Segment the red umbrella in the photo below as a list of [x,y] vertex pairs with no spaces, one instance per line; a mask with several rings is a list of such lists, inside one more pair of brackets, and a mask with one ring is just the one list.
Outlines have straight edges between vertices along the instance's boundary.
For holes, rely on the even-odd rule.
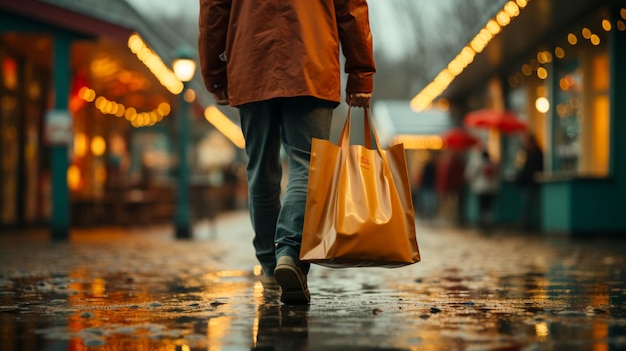
[[477,144],[480,140],[476,137],[470,134],[465,130],[461,128],[454,128],[449,130],[442,135],[442,140],[444,141],[448,148],[460,151],[465,150]]
[[469,127],[488,128],[495,128],[505,133],[509,133],[523,131],[527,128],[526,124],[517,118],[515,114],[509,111],[498,111],[490,109],[483,109],[471,112],[466,115],[464,120],[464,124]]

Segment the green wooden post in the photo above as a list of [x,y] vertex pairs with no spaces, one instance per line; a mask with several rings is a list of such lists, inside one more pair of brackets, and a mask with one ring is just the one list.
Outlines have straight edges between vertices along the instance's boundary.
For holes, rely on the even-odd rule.
[[[51,156],[51,194],[52,200],[50,226],[51,235],[53,240],[67,240],[69,237],[70,219],[70,207],[69,190],[67,180],[67,172],[69,165],[68,147],[69,139],[67,143],[59,142],[50,144]],[[70,86],[70,51],[71,39],[69,36],[57,33],[54,38],[53,63],[53,76],[54,104],[53,111],[59,115],[65,114],[69,120],[70,117],[67,111]]]
[[176,232],[176,238],[181,239],[188,239],[192,238],[190,209],[189,200],[189,178],[190,178],[188,154],[188,145],[190,141],[190,126],[189,105],[184,99],[184,93],[187,88],[187,84],[185,84],[183,91],[179,96],[178,134],[179,153],[178,168],[178,180],[177,203],[175,218]]

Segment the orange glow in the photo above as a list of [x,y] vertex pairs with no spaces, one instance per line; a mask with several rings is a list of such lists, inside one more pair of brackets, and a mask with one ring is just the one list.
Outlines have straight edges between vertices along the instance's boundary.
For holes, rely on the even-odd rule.
[[72,166],[68,167],[67,174],[67,181],[69,189],[73,191],[76,191],[81,189],[83,185],[82,173],[79,167],[75,165],[70,165]]
[[594,143],[593,150],[594,150],[592,167],[589,171],[599,176],[604,176],[608,175],[609,169],[610,141],[610,103],[607,95],[603,95],[593,100],[593,135],[592,142]]
[[183,84],[168,67],[154,51],[150,48],[139,34],[135,33],[128,38],[128,46],[132,53],[134,53],[155,76],[159,82],[173,94],[178,95],[183,89]]
[[91,146],[90,148],[93,155],[98,157],[103,155],[106,151],[106,142],[103,137],[99,136],[97,136],[93,138],[92,137]]
[[516,2],[520,9],[522,9],[526,7],[528,2],[527,0],[516,0]]
[[106,288],[106,281],[103,279],[99,278],[95,278],[92,282],[91,288],[91,292],[93,297],[103,297],[105,296]]
[[227,117],[215,106],[210,106],[206,108],[204,115],[206,120],[210,123],[219,131],[225,136],[236,146],[241,149],[245,148],[245,141],[240,127],[234,123]]
[[564,49],[560,47],[556,47],[555,50],[555,56],[560,59],[561,59],[565,57],[565,53]]
[[18,86],[17,69],[17,63],[14,59],[9,57],[3,58],[2,67],[4,86],[10,89],[14,89]]
[[575,34],[571,33],[569,34],[568,35],[568,42],[572,45],[576,45],[578,41],[578,40]]
[[543,64],[548,63],[552,61],[552,54],[548,51],[540,51],[537,55],[537,59],[540,64]]
[[447,99],[443,98],[437,101],[437,106],[440,110],[444,111],[448,111],[450,107],[450,103]]
[[[87,88],[83,88],[79,93],[79,97],[85,101],[94,103],[94,105],[102,114],[114,116],[118,118],[124,117],[127,120],[136,128],[154,125],[159,122],[171,112],[171,106],[163,101],[157,108],[149,112],[137,113],[136,109],[132,107],[127,107],[122,104],[109,100],[102,96],[98,96],[94,90]],[[189,96],[185,95],[185,99],[195,100],[195,92],[191,91]]]
[[186,102],[191,103],[196,100],[196,94],[194,90],[192,89],[187,89],[185,92],[183,97]]
[[520,8],[519,7],[515,2],[511,1],[510,1],[505,5],[504,10],[511,18],[518,16],[520,12]]
[[600,45],[600,39],[598,35],[594,34],[592,34],[590,38],[592,45],[596,46]]
[[549,111],[550,107],[550,102],[547,98],[543,97],[541,97],[537,99],[535,103],[535,106],[538,112],[542,113],[546,113]]
[[542,80],[547,78],[548,76],[548,71],[543,67],[539,67],[537,70],[537,76]]
[[74,143],[73,148],[74,156],[80,158],[84,157],[87,153],[87,148],[88,140],[87,136],[83,133],[79,132],[74,135]]
[[391,143],[392,145],[403,144],[405,149],[410,150],[410,149],[417,150],[424,150],[428,149],[433,150],[440,150],[444,148],[444,144],[443,140],[441,136],[435,135],[398,135],[394,137]]
[[494,20],[492,19],[487,23],[486,28],[489,32],[493,34],[494,36],[500,33],[501,29],[500,25]]
[[512,17],[508,14],[503,10],[504,11],[500,11],[496,17],[496,20],[499,25],[503,27],[508,25],[510,22],[511,18]]

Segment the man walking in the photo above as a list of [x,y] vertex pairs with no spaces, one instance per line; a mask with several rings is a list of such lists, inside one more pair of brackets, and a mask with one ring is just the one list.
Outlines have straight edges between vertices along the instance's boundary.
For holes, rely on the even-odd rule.
[[[250,215],[255,234],[253,242],[257,258],[263,270],[262,281],[266,287],[274,282],[279,284],[281,302],[289,304],[307,304],[311,301],[306,278],[310,266],[299,259],[308,183],[310,154],[312,138],[328,139],[333,111],[341,100],[340,46],[345,58],[345,70],[348,74],[346,92],[346,103],[356,107],[369,107],[375,70],[366,0],[266,0],[260,1],[238,0],[200,0],[199,37],[199,52],[202,75],[206,86],[218,104],[227,104],[238,107],[248,156],[247,173],[248,178]],[[288,158],[288,179],[287,188],[281,203],[281,173],[280,152],[281,144]]]

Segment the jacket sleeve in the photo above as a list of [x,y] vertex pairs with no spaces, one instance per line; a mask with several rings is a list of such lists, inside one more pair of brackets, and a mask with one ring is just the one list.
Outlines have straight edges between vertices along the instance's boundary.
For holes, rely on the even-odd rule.
[[348,75],[346,91],[348,94],[357,93],[371,93],[373,90],[373,76],[376,70],[373,54],[372,41],[372,35],[370,30],[369,21],[368,6],[366,0],[335,0],[335,7],[340,40],[343,53],[346,59],[345,66],[345,70]]
[[199,26],[198,45],[200,68],[204,83],[209,92],[214,93],[224,92],[227,88],[227,71],[224,53],[225,52],[231,4],[231,0],[200,0]]

